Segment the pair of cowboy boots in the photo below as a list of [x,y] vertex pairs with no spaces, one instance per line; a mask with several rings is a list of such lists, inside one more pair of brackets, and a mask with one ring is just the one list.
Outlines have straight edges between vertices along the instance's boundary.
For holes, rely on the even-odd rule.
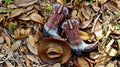
[[67,12],[69,12],[67,7],[64,6],[58,3],[53,6],[53,10],[50,16],[44,26],[43,33],[44,37],[51,36],[58,38],[61,38],[59,34],[58,33],[58,28],[61,22],[63,22],[62,25],[62,28],[65,32],[67,38],[70,44],[70,46],[72,49],[76,54],[77,55],[81,55],[81,52],[88,52],[92,50],[97,46],[97,42],[96,42],[92,44],[87,44],[80,38],[78,24],[79,26],[78,21],[79,20],[75,19],[72,18],[65,21],[64,22],[63,21],[69,13]]

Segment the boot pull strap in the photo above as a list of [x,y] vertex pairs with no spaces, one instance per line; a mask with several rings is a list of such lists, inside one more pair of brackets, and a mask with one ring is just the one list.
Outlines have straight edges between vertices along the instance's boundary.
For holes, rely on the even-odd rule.
[[63,5],[61,5],[57,13],[59,14],[63,8]]
[[68,23],[70,27],[70,29],[74,29],[73,28],[71,21],[72,20],[68,20]]

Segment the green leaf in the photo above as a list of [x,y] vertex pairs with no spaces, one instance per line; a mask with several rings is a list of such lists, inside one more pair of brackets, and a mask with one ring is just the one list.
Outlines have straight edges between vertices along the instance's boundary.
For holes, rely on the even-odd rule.
[[46,6],[46,10],[49,11],[53,10],[52,9],[52,6]]
[[17,24],[12,22],[11,21],[8,25],[8,28],[12,29],[16,29]]
[[13,1],[10,0],[5,0],[5,3],[9,4]]
[[113,12],[117,15],[120,16],[120,11],[116,12]]
[[117,40],[119,49],[120,49],[120,39]]
[[86,0],[91,3],[95,0]]
[[0,13],[5,13],[12,12],[12,10],[10,9],[0,9]]

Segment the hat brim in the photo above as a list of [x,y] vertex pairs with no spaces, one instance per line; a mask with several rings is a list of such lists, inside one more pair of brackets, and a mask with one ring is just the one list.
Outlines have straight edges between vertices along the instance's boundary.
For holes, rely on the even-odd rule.
[[[69,59],[71,55],[71,49],[69,45],[66,41],[61,40],[52,38],[46,38],[41,41],[43,42],[40,42],[39,46],[38,44],[38,55],[40,58],[44,63],[53,64],[59,62],[62,64],[66,63]],[[63,51],[63,52],[62,56],[58,58],[53,58],[55,59],[47,57],[46,52],[47,45],[48,47],[51,43],[54,44],[54,43],[59,46],[62,47]]]

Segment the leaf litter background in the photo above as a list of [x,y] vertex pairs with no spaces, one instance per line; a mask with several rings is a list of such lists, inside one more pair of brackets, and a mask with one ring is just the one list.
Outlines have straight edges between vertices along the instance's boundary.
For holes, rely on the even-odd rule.
[[[120,65],[120,15],[120,1],[118,0],[0,0],[0,67],[119,67]],[[69,8],[70,12],[69,17],[77,18],[79,21],[79,31],[81,39],[82,39],[88,42],[99,41],[98,46],[96,49],[88,53],[83,53],[82,56],[76,56],[72,51],[72,55],[68,62],[64,64],[58,63],[56,63],[52,65],[46,64],[41,61],[37,55],[38,54],[37,45],[41,42],[42,38],[43,40],[42,33],[43,26],[50,14],[52,9],[52,5],[56,3],[57,2],[58,2],[65,5]]]

